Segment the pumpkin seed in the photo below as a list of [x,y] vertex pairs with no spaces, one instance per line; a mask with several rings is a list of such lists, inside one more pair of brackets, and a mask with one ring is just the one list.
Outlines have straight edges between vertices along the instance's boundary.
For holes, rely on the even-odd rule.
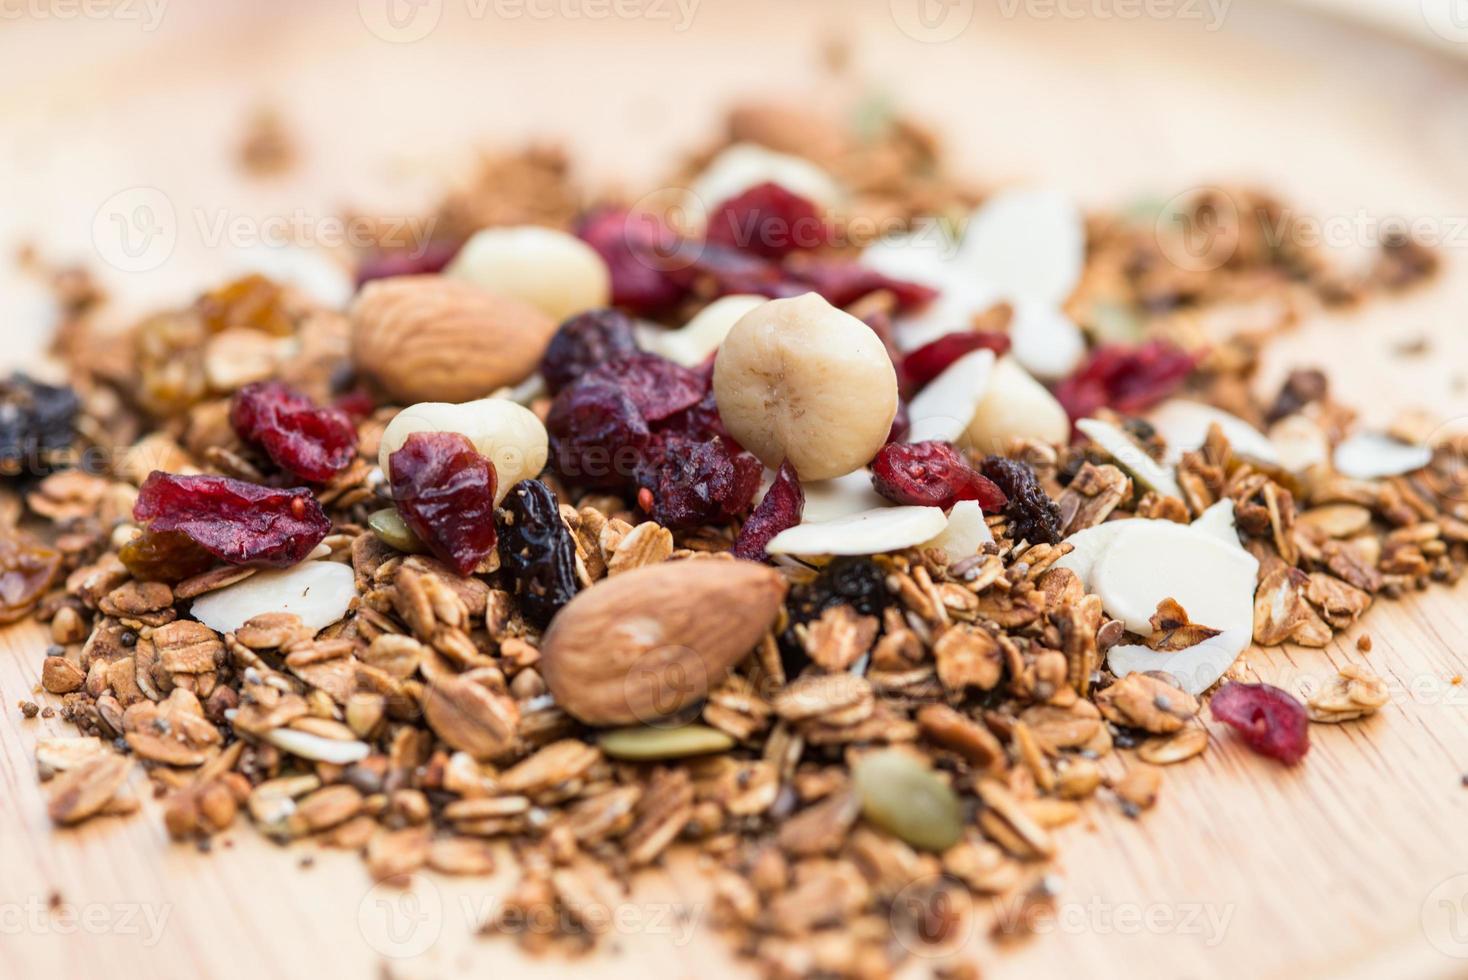
[[372,513],[368,520],[369,526],[383,542],[399,551],[410,554],[425,554],[427,550],[421,541],[405,523],[395,508],[386,508]]
[[962,835],[963,823],[958,800],[951,788],[913,757],[900,751],[888,750],[864,756],[854,768],[854,783],[861,798],[863,813],[868,820],[913,846],[941,852],[956,843]]
[[705,725],[692,724],[673,728],[637,727],[615,730],[603,734],[599,741],[602,750],[608,757],[641,761],[679,758],[723,751],[734,746],[735,740],[723,731]]

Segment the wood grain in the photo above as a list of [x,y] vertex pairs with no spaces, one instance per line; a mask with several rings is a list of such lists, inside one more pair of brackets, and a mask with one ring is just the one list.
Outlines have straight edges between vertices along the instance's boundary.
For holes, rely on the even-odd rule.
[[[110,195],[141,184],[163,190],[180,218],[177,246],[162,266],[143,275],[102,267],[124,310],[186,295],[234,266],[249,249],[200,234],[199,216],[334,215],[347,202],[410,214],[466,162],[466,147],[556,133],[604,172],[644,182],[703,132],[720,103],[753,90],[833,102],[839,88],[812,56],[820,39],[844,37],[860,72],[940,125],[969,175],[1063,186],[1091,204],[1161,196],[1234,175],[1274,188],[1309,211],[1344,221],[1357,214],[1468,216],[1460,165],[1468,145],[1468,82],[1459,63],[1267,3],[1235,0],[1218,30],[1183,21],[1077,22],[981,9],[959,39],[927,45],[898,32],[888,4],[709,3],[682,33],[656,22],[554,23],[469,18],[451,3],[433,37],[391,46],[362,31],[356,3],[301,4],[291,15],[247,2],[171,6],[155,33],[123,23],[21,19],[0,35],[0,62],[28,81],[0,89],[0,122],[17,140],[0,150],[0,173],[27,189],[0,207],[0,243],[38,240],[48,254],[97,262],[92,219]],[[1372,652],[1357,653],[1354,629],[1329,650],[1251,651],[1259,676],[1289,687],[1330,676],[1336,664],[1363,659],[1393,684],[1392,702],[1367,723],[1315,728],[1309,760],[1289,771],[1241,750],[1225,732],[1200,760],[1169,769],[1158,808],[1134,822],[1103,804],[1063,836],[1061,919],[1035,940],[997,947],[986,933],[968,937],[986,977],[1465,976],[1468,966],[1452,914],[1468,909],[1468,839],[1463,835],[1468,757],[1464,589],[1438,589],[1369,611]],[[473,937],[512,875],[465,882],[427,875],[407,894],[372,888],[356,856],[268,844],[243,823],[207,855],[167,844],[154,804],[139,818],[100,820],[72,832],[50,828],[34,777],[34,740],[68,728],[58,719],[21,721],[15,701],[34,696],[45,636],[25,625],[0,636],[0,976],[323,977],[497,975],[717,976],[744,972],[713,931],[697,858],[681,856],[637,886],[613,942],[577,964],[523,958],[509,939]],[[1447,248],[1448,273],[1435,288],[1345,319],[1308,322],[1272,350],[1262,384],[1300,363],[1327,364],[1342,396],[1379,422],[1406,405],[1426,404],[1445,417],[1468,415],[1461,324],[1468,294],[1459,248]],[[263,99],[280,105],[302,136],[303,169],[273,184],[241,181],[226,153],[247,108]],[[33,363],[43,343],[47,304],[32,283],[0,271],[5,363]],[[53,894],[91,917],[79,924],[43,910]],[[1399,355],[1404,341],[1431,339],[1427,356]]]

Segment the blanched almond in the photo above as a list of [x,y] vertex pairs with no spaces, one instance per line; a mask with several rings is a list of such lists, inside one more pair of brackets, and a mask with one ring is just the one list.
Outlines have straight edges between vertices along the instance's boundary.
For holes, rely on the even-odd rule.
[[558,323],[579,312],[608,305],[610,297],[610,273],[601,255],[580,239],[560,230],[536,226],[487,228],[472,235],[446,269],[444,275],[469,282],[502,296],[511,297],[534,306]]

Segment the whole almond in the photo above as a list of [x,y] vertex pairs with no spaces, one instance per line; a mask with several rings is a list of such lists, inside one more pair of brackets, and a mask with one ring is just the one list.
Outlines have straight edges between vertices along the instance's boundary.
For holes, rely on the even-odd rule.
[[786,580],[772,568],[742,561],[688,560],[644,566],[604,580],[579,595],[558,613],[541,644],[541,673],[561,708],[588,725],[623,725],[655,722],[699,701],[745,657],[777,619],[786,590]]
[[353,361],[360,372],[378,384],[393,399],[404,404],[432,401],[461,402],[479,398],[498,388],[519,383],[535,370],[557,325],[545,313],[523,301],[493,293],[467,282],[438,276],[404,276],[370,282],[361,290],[350,311]]

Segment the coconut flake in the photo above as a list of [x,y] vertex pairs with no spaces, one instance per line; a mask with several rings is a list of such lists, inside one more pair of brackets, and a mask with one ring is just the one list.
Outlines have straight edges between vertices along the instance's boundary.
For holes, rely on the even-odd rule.
[[995,363],[982,399],[963,438],[964,445],[981,453],[1001,453],[1010,440],[1017,438],[1031,439],[1052,444],[1065,444],[1070,437],[1070,420],[1065,410],[1049,391],[1031,376],[1010,356],[1004,356]]
[[1168,521],[1145,520],[1128,523],[1095,562],[1091,573],[1092,587],[1111,616],[1123,620],[1128,630],[1146,636],[1153,631],[1149,621],[1161,601],[1170,597],[1182,605],[1193,622],[1216,629],[1252,628],[1252,603],[1258,567],[1257,559],[1241,548],[1229,546],[1212,534]]
[[829,521],[805,523],[781,532],[766,546],[767,553],[809,556],[851,556],[879,554],[918,546],[931,540],[946,528],[947,519],[942,509],[936,507],[900,506],[880,508]]
[[1199,695],[1218,681],[1250,644],[1252,631],[1251,627],[1226,630],[1195,645],[1176,652],[1166,653],[1154,651],[1143,645],[1117,645],[1108,652],[1108,667],[1119,677],[1135,672],[1164,671],[1176,678],[1183,690],[1192,695]]
[[298,616],[309,630],[318,631],[343,619],[356,596],[355,575],[351,567],[339,563],[311,561],[283,570],[258,572],[242,582],[204,595],[193,603],[192,616],[218,633],[233,633],[255,616],[271,613],[292,613]]
[[1373,480],[1406,474],[1426,466],[1431,462],[1432,451],[1429,447],[1413,445],[1376,433],[1360,433],[1349,438],[1336,447],[1333,460],[1336,470],[1349,478],[1361,480]]
[[1059,307],[1031,302],[1020,302],[1015,305],[1014,319],[1009,330],[1013,356],[1024,369],[1037,378],[1053,380],[1068,376],[1079,366],[1086,353],[1086,342],[1081,330]]
[[1182,499],[1183,495],[1180,487],[1170,471],[1157,463],[1139,446],[1117,426],[1097,419],[1081,419],[1076,424],[1076,428],[1088,437],[1113,458],[1120,467],[1128,471],[1135,479],[1161,494]]
[[1185,453],[1195,450],[1204,445],[1210,426],[1217,424],[1236,453],[1270,465],[1280,465],[1280,457],[1275,445],[1254,427],[1237,416],[1208,405],[1185,399],[1174,399],[1163,404],[1149,416],[1149,421],[1167,442],[1166,462],[1174,467]]
[[992,533],[984,519],[984,515],[978,501],[959,501],[950,511],[945,529],[936,537],[925,543],[924,547],[942,548],[950,562],[955,562],[979,553],[983,545],[994,541]]
[[979,349],[960,357],[927,385],[909,404],[910,431],[906,441],[915,442],[932,440],[955,441],[968,429],[984,396],[995,361],[994,351]]

